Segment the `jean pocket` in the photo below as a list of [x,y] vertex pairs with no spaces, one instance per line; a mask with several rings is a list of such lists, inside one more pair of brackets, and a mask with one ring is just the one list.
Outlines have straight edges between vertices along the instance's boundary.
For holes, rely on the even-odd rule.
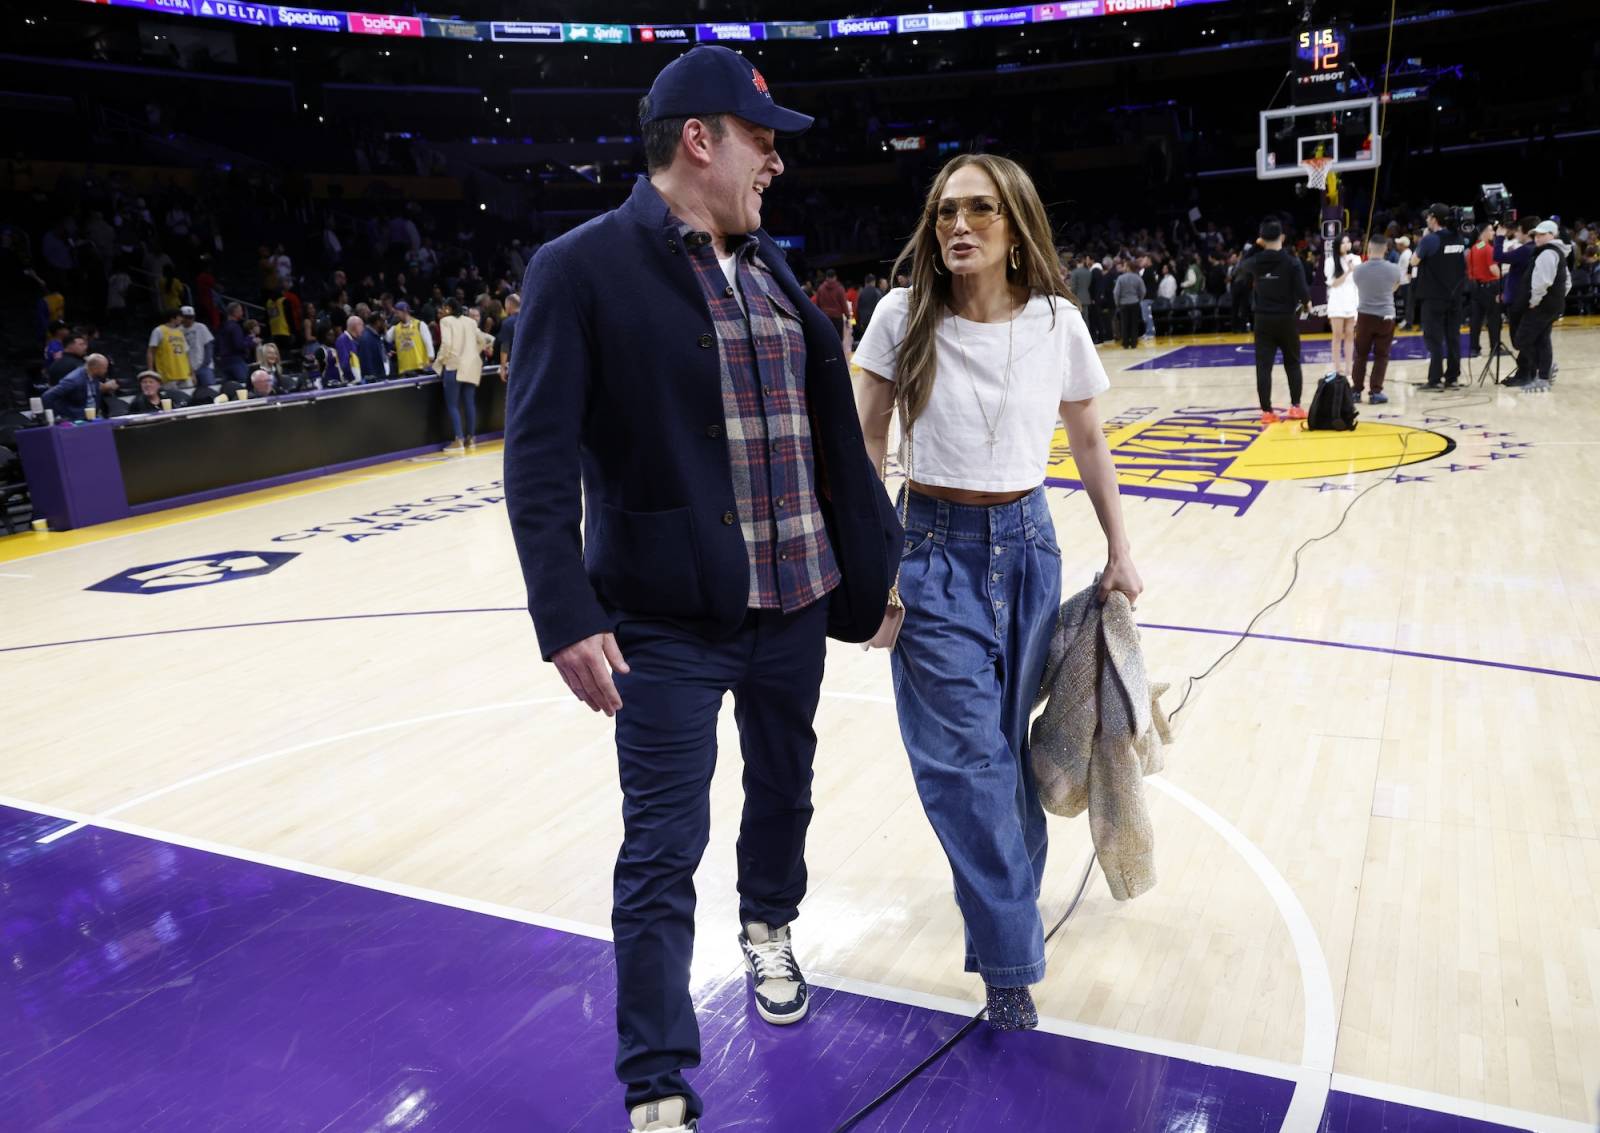
[[913,533],[908,531],[902,545],[901,560],[903,562],[929,547],[933,540],[933,531]]
[[1062,558],[1062,552],[1057,543],[1053,529],[1048,525],[1035,525],[1030,541],[1035,548],[1053,556],[1058,559]]

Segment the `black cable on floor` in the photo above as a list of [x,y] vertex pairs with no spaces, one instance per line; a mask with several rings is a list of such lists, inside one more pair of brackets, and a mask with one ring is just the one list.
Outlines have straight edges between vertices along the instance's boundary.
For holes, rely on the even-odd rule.
[[[1332,528],[1322,534],[1308,539],[1295,549],[1292,557],[1293,569],[1291,579],[1281,594],[1258,611],[1250,620],[1235,642],[1225,650],[1201,673],[1188,678],[1184,693],[1178,705],[1168,716],[1173,721],[1183,709],[1196,684],[1210,675],[1249,639],[1252,631],[1261,618],[1288,598],[1298,581],[1300,570],[1300,557],[1305,550],[1316,543],[1332,537],[1342,528],[1355,505],[1376,488],[1391,481],[1405,463],[1410,433],[1401,433],[1401,453],[1384,477],[1373,482],[1351,499]],[[1451,403],[1448,408],[1469,407],[1468,403]],[[1492,402],[1493,398],[1470,404],[1484,404]]]
[[[986,1010],[980,1010],[924,1059],[871,1101],[835,1127],[832,1133],[846,1133],[898,1093],[907,1085],[951,1050],[983,1020]],[[1089,883],[1095,860],[1091,855],[1073,898],[1066,910],[1045,937],[1046,944],[1061,930],[1078,907]]]

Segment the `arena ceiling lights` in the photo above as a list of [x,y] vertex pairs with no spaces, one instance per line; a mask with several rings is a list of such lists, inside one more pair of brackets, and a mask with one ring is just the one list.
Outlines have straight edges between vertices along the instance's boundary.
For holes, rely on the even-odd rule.
[[821,21],[655,25],[480,21],[289,7],[230,0],[86,0],[162,14],[213,19],[254,26],[408,38],[438,38],[468,42],[598,45],[722,43],[732,44],[771,40],[813,40],[895,35],[914,35],[1022,26],[1088,18],[1165,11],[1226,0],[1076,0],[1024,6]]

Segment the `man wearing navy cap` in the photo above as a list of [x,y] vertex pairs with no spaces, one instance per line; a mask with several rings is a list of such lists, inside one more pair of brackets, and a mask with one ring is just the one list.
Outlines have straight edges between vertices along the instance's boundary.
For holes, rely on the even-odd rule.
[[615,718],[625,834],[615,869],[613,923],[618,984],[618,1071],[634,1130],[695,1131],[703,1105],[683,1073],[699,1064],[700,1044],[689,988],[695,897],[693,874],[706,845],[719,704],[732,691],[743,759],[744,806],[737,855],[741,948],[754,982],[754,1009],[768,1023],[796,1023],[806,1015],[809,995],[789,935],[806,887],[804,852],[825,637],[867,641],[882,621],[903,533],[865,452],[840,339],[824,315],[806,299],[776,245],[759,226],[764,194],[783,170],[775,139],[808,129],[813,119],[777,105],[761,73],[736,51],[701,45],[663,69],[640,107],[648,170],[625,205],[542,247],[528,267],[507,395],[505,482],[509,512],[540,649],[580,701]]

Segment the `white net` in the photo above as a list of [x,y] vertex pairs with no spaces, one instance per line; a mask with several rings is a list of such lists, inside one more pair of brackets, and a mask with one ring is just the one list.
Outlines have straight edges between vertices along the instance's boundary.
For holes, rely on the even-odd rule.
[[1326,188],[1328,176],[1332,165],[1332,160],[1328,158],[1311,158],[1302,161],[1301,166],[1306,172],[1308,187],[1320,189]]

